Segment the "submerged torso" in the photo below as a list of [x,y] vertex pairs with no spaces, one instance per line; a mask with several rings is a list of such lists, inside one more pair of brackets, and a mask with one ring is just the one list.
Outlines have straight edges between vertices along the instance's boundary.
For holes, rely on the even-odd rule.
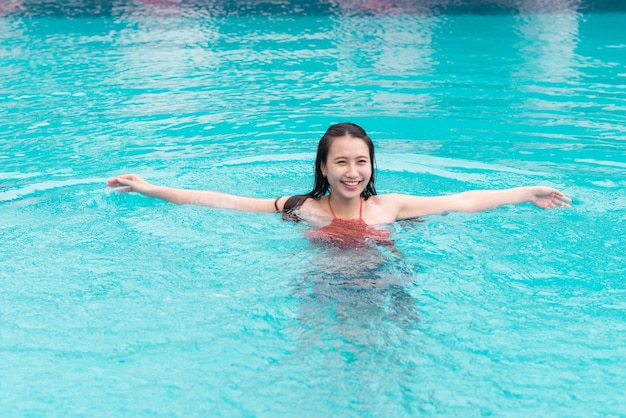
[[328,199],[328,205],[333,218],[330,224],[317,229],[309,230],[307,234],[310,239],[317,241],[324,242],[341,246],[351,247],[365,245],[374,245],[389,246],[394,243],[389,239],[390,231],[370,226],[363,220],[363,200],[361,200],[359,218],[349,220],[337,218]]

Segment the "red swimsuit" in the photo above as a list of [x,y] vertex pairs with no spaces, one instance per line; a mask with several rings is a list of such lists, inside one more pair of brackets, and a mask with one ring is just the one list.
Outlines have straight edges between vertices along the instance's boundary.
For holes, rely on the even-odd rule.
[[360,212],[359,219],[353,219],[349,220],[337,218],[330,204],[330,197],[328,203],[333,219],[330,224],[318,229],[309,230],[308,235],[310,239],[347,247],[351,247],[360,246],[373,243],[379,245],[388,246],[393,244],[389,239],[390,231],[369,226],[362,218],[363,200],[360,200]]

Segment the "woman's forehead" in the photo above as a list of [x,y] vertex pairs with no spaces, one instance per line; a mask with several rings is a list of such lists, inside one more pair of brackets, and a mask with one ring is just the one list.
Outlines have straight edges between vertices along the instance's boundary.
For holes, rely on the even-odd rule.
[[346,135],[341,137],[334,138],[330,146],[329,150],[329,154],[338,154],[361,155],[369,156],[369,148],[365,141],[361,138],[358,138]]

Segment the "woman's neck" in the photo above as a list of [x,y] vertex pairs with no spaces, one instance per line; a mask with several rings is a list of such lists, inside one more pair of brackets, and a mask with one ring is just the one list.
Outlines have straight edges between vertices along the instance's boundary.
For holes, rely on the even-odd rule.
[[331,193],[328,197],[328,202],[331,213],[336,218],[349,220],[350,219],[361,219],[362,215],[362,197],[347,199],[343,199],[334,195]]

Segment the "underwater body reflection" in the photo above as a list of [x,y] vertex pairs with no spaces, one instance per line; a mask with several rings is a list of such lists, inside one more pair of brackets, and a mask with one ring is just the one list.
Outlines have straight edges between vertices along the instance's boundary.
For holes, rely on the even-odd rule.
[[[395,249],[375,246],[343,247],[328,244],[312,243],[298,256],[305,266],[300,266],[300,276],[292,285],[297,307],[298,323],[290,332],[295,345],[289,358],[275,366],[287,373],[296,367],[300,374],[288,376],[291,383],[316,388],[316,397],[324,397],[324,402],[330,409],[350,405],[352,410],[384,413],[386,400],[398,398],[398,394],[409,394],[411,385],[418,379],[419,369],[415,362],[416,353],[422,350],[423,331],[420,327],[419,304],[412,292],[415,288],[417,267],[412,265]],[[337,384],[346,389],[337,393]],[[394,408],[402,410],[405,406],[395,404]],[[329,379],[337,383],[328,385]]]
[[310,260],[300,282],[295,284],[295,293],[300,302],[304,330],[308,330],[304,336],[308,344],[317,339],[318,344],[329,345],[329,333],[335,334],[331,341],[359,351],[363,351],[383,345],[399,343],[398,339],[409,338],[409,331],[416,330],[419,322],[418,303],[409,290],[414,283],[417,270],[416,266],[409,265],[395,248],[372,246],[341,247],[336,245],[312,243],[307,250]]

